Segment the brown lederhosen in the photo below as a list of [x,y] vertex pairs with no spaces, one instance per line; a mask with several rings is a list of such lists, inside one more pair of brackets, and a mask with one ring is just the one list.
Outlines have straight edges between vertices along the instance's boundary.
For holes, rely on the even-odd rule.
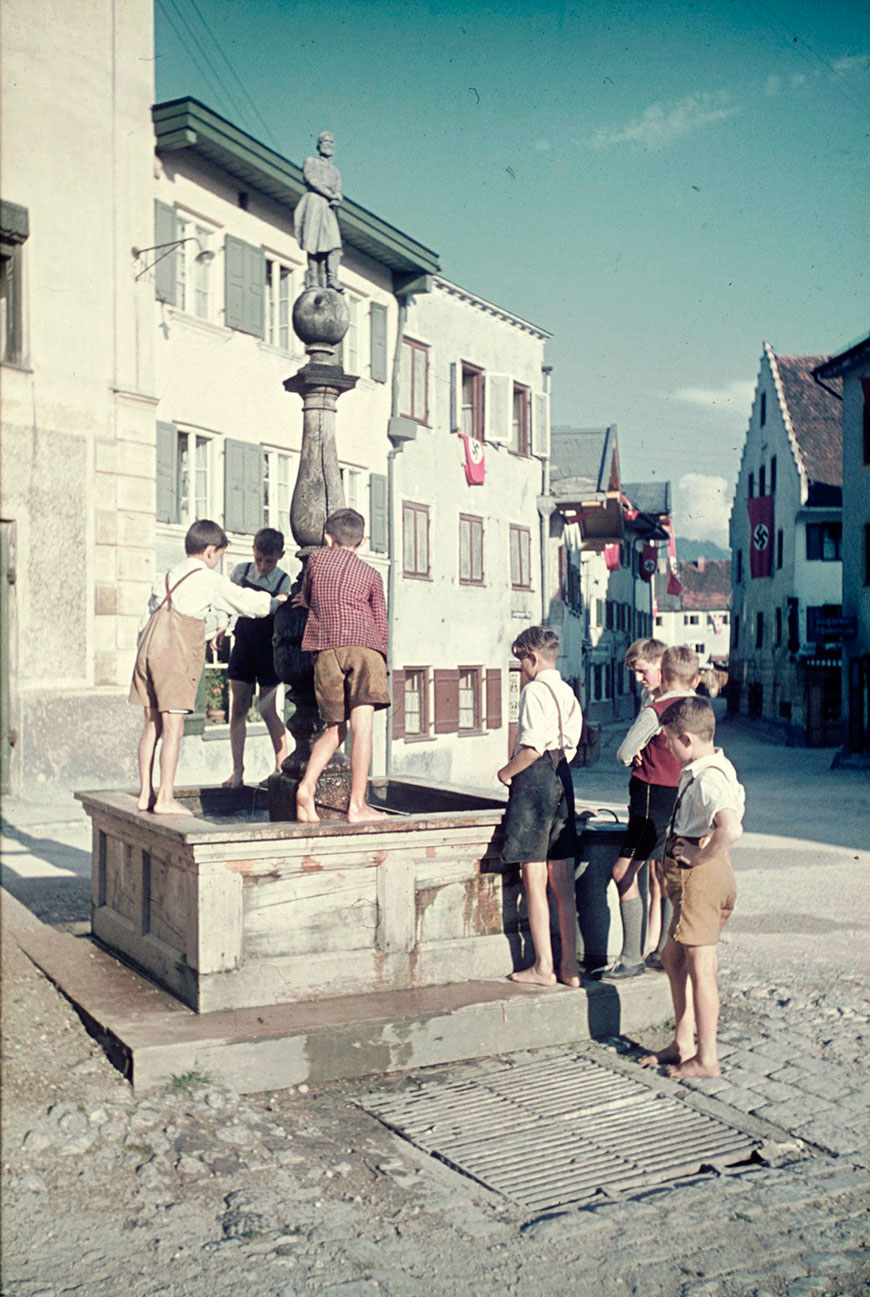
[[696,839],[684,834],[676,835],[673,830],[682,799],[691,782],[679,794],[675,804],[665,845],[663,868],[666,894],[673,904],[673,916],[668,934],[674,941],[690,946],[715,945],[725,924],[733,911],[737,893],[736,880],[728,853],[724,852],[697,866],[680,865],[673,857],[674,844],[678,838],[697,846],[704,846],[709,839],[709,834]]
[[205,624],[202,619],[181,614],[173,607],[172,594],[195,570],[184,574],[170,590],[168,572],[165,579],[166,594],[140,635],[129,695],[130,703],[164,712],[192,712],[205,658]]

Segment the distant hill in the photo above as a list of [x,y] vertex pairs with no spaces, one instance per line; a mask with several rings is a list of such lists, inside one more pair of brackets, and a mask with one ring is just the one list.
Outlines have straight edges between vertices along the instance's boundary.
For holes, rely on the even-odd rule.
[[677,555],[680,560],[692,561],[700,557],[707,559],[730,559],[731,555],[730,550],[711,541],[687,540],[677,535],[676,544]]

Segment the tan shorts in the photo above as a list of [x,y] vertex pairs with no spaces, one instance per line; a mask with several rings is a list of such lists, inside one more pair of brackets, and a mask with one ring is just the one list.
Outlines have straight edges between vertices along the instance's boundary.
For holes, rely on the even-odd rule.
[[205,629],[203,620],[182,616],[173,610],[159,609],[140,635],[129,695],[129,702],[162,712],[193,712],[205,659]]
[[390,706],[391,700],[387,685],[386,665],[382,654],[369,648],[350,646],[322,650],[317,653],[314,670],[314,689],[321,717],[325,723],[340,723],[348,718],[351,710],[356,706],[367,705],[380,709]]
[[725,924],[733,912],[737,893],[736,880],[728,855],[717,856],[703,864],[693,867],[680,866],[672,857],[666,854],[664,861],[665,890],[673,905],[673,916],[668,935],[679,943],[690,946],[716,945]]

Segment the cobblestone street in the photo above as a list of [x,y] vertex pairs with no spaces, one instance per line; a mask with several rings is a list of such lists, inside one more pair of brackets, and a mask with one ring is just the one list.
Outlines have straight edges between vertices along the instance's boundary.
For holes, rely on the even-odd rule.
[[[606,1198],[531,1215],[413,1147],[357,1105],[366,1092],[414,1090],[423,1076],[404,1075],[241,1097],[206,1075],[177,1075],[164,1088],[136,1100],[66,1003],[9,939],[3,942],[4,1297],[117,1297],[332,1294],[341,1297],[573,1292],[684,1297],[843,1295],[870,1292],[870,1158],[867,999],[868,856],[857,847],[867,822],[866,772],[829,769],[831,752],[785,750],[724,725],[719,738],[748,788],[746,833],[734,855],[741,897],[722,955],[722,1077],[682,1085],[705,1094],[725,1119],[770,1122],[758,1162],[719,1168],[627,1198]],[[87,829],[70,812],[65,824],[36,822],[36,811],[10,807],[5,885],[45,919],[74,929],[80,924]],[[581,797],[619,805],[625,780],[604,755],[601,764],[577,775]],[[591,1058],[629,1063],[638,1044],[657,1045],[667,1033],[660,1028],[638,1043],[620,1037],[583,1048]],[[454,1080],[528,1062],[528,1054],[427,1071]],[[4,905],[4,929],[35,921],[11,898]]]

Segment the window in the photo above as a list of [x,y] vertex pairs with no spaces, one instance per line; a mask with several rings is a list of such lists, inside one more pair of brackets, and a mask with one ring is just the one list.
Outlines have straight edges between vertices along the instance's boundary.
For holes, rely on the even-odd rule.
[[605,602],[601,599],[597,599],[594,601],[595,613],[595,621],[594,623],[597,628],[603,628],[605,615]]
[[658,614],[655,618],[655,623],[656,627],[662,627],[664,623],[663,621],[663,617]]
[[290,315],[293,298],[293,271],[287,266],[273,259],[266,258],[265,263],[265,340],[269,345],[288,353],[291,349]]
[[14,203],[0,202],[0,362],[13,365],[23,365],[25,353],[24,331],[23,244],[29,235],[29,214],[27,209]]
[[178,522],[189,527],[197,518],[206,518],[212,515],[211,498],[213,481],[212,456],[212,439],[199,433],[178,430]]
[[764,613],[759,611],[756,615],[756,626],[755,645],[756,649],[763,647],[764,631]]
[[531,535],[529,529],[522,527],[510,525],[510,562],[511,584],[513,588],[531,589],[530,551],[531,547]]
[[776,491],[777,481],[777,458],[775,455],[771,457],[770,466],[770,494],[774,495]]
[[422,424],[428,424],[428,382],[429,348],[423,344],[403,338],[400,377],[400,414]]
[[526,456],[530,453],[529,438],[530,412],[530,396],[529,389],[514,383],[513,390],[513,402],[511,436],[508,448],[515,453]]
[[761,465],[759,472],[759,496],[762,497],[766,494],[766,465]]
[[705,656],[706,651],[706,647],[704,643],[695,643],[693,647],[695,652],[701,657]]
[[778,606],[775,611],[775,639],[774,641],[775,647],[780,647],[782,643],[782,609]]
[[422,736],[427,734],[429,729],[428,704],[428,673],[426,668],[406,668],[404,674],[404,733],[408,736]]
[[699,616],[696,614],[684,614],[683,619],[684,625],[693,625],[691,626],[699,625]]
[[777,529],[776,546],[776,566],[778,570],[783,568],[783,529]]
[[429,578],[429,508],[420,504],[403,502],[403,571],[405,576],[420,578]]
[[603,668],[601,664],[595,664],[593,667],[593,701],[599,701],[604,697],[603,674]]
[[863,584],[866,586],[870,585],[870,524],[864,524],[864,573]]
[[762,392],[760,395],[760,426],[764,427],[766,423],[766,393]]
[[807,641],[812,643],[824,638],[820,622],[840,617],[842,613],[842,605],[826,604],[824,605],[808,606],[806,610],[806,619]]
[[298,459],[297,455],[265,448],[263,465],[264,469],[263,482],[263,509],[264,525],[277,529],[283,533],[286,541],[290,539],[290,509],[298,466]]
[[354,375],[358,374],[359,368],[360,299],[348,294],[344,294],[348,308],[349,326],[342,343],[342,362],[345,372]]
[[808,561],[841,561],[842,523],[807,523],[806,528],[806,557]]
[[739,615],[736,615],[733,620],[733,642],[735,650],[739,648],[740,632],[740,619]]
[[736,583],[741,583],[743,579],[743,557],[742,550],[738,549],[736,552],[736,572],[735,579]]
[[605,606],[605,623],[606,629],[611,630],[615,629],[615,623],[614,612],[615,606],[614,601],[607,599]]
[[461,407],[460,430],[464,435],[479,439],[483,439],[484,419],[484,392],[483,371],[475,367],[463,363],[461,369]]
[[460,584],[469,584],[482,585],[484,580],[483,557],[483,519],[468,515],[459,515],[459,576]]
[[340,474],[347,507],[354,509],[365,518],[365,510],[363,501],[364,489],[364,473],[361,469],[345,465],[340,467]]
[[753,472],[748,475],[748,485],[747,490],[749,499],[754,497],[754,483],[755,481]]
[[459,667],[459,717],[458,726],[459,732],[472,732],[481,730],[481,667]]
[[196,222],[195,218],[176,213],[176,236],[181,242],[175,253],[175,304],[180,310],[203,319],[211,319],[212,309],[210,285],[213,256],[202,255],[213,252],[213,229]]

